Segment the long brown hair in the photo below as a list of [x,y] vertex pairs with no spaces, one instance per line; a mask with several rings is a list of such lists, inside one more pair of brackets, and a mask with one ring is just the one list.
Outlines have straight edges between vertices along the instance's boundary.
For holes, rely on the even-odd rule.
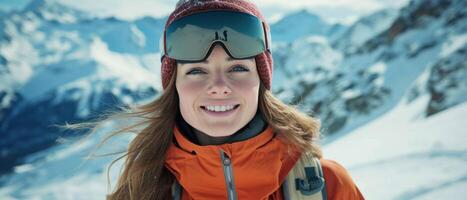
[[[169,84],[159,97],[150,103],[123,110],[119,112],[110,113],[99,121],[86,124],[87,127],[92,126],[92,134],[105,121],[109,121],[117,119],[133,118],[138,119],[136,123],[119,128],[118,130],[110,133],[98,144],[98,148],[111,138],[120,134],[127,132],[132,132],[137,135],[130,143],[127,151],[111,163],[108,169],[108,174],[112,165],[119,160],[125,158],[122,172],[119,177],[118,182],[112,193],[107,196],[107,199],[113,200],[130,199],[147,200],[152,199],[167,199],[169,196],[174,177],[164,166],[167,150],[173,139],[173,130],[175,123],[176,115],[179,111],[179,101],[178,94],[175,87],[175,82],[177,70],[171,76]],[[320,135],[320,121],[301,112],[296,108],[283,103],[261,84],[259,91],[259,108],[268,124],[272,127],[278,138],[292,148],[297,149],[303,152],[311,153],[318,158],[322,157],[322,153],[318,143]],[[67,128],[80,128],[80,124],[70,125]]]

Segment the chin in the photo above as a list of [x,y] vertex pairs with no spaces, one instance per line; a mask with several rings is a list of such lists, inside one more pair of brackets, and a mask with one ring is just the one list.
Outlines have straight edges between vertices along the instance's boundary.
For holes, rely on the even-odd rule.
[[231,127],[227,128],[228,127],[218,127],[220,128],[210,129],[205,132],[204,133],[210,136],[215,137],[222,137],[229,136],[233,134],[237,131],[239,130],[239,129]]

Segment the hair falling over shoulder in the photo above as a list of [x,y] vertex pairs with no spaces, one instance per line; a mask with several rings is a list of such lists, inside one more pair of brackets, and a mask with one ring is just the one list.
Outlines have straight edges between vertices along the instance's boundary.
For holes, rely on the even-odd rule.
[[263,85],[260,85],[259,100],[259,108],[267,122],[273,129],[277,136],[282,142],[289,144],[289,146],[302,152],[310,153],[318,158],[322,158],[322,152],[319,143],[321,135],[320,129],[321,125],[319,120],[300,111],[293,106],[284,103],[273,95],[271,91],[266,89]]
[[[164,167],[166,153],[172,142],[176,115],[179,111],[179,101],[175,86],[176,68],[171,76],[168,86],[157,99],[147,104],[124,110],[124,111],[111,114],[106,117],[102,120],[94,123],[85,123],[67,126],[71,129],[91,126],[93,130],[90,134],[94,133],[98,126],[105,121],[110,121],[114,119],[134,118],[140,119],[137,123],[121,128],[116,131],[110,133],[99,143],[98,148],[105,144],[109,139],[125,132],[134,132],[136,135],[129,145],[128,150],[110,164],[108,171],[109,172],[112,165],[121,159],[125,159],[123,166],[123,171],[119,176],[117,184],[106,198],[110,200],[138,200],[169,199],[171,192],[171,187],[175,177]],[[267,122],[273,129],[279,139],[294,149],[313,154],[318,158],[322,157],[322,153],[318,143],[320,136],[320,121],[301,112],[297,109],[289,105],[285,104],[274,96],[270,90],[267,90],[261,83],[259,94],[259,108]],[[138,127],[143,127],[136,131],[134,130]]]
[[[117,185],[112,193],[106,197],[110,200],[125,200],[129,199],[134,200],[167,199],[174,179],[173,175],[164,167],[166,153],[172,141],[176,115],[179,107],[178,102],[178,96],[175,87],[175,79],[176,69],[175,69],[168,86],[156,100],[148,104],[137,107],[128,112],[134,117],[143,119],[144,127],[141,131],[137,132],[135,137],[130,144],[127,152],[116,160],[112,162],[112,164],[120,159],[125,158],[122,175],[120,174]],[[114,133],[108,137],[113,137]]]

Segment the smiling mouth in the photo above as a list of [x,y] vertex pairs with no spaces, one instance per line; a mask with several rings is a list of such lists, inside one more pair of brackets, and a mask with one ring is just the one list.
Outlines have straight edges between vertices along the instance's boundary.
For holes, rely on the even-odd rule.
[[232,109],[231,107],[231,109],[222,111],[222,109],[212,109],[212,106],[211,109],[208,109],[207,106],[200,106],[202,109],[208,112],[215,113],[225,113],[233,111],[237,109],[240,105],[241,104],[236,104],[238,105],[234,105]]

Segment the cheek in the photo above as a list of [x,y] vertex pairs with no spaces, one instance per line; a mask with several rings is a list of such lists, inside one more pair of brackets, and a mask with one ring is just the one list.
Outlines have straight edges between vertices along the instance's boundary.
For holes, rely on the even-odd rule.
[[187,95],[187,96],[195,94],[202,90],[202,89],[204,86],[203,82],[197,81],[184,80],[182,81],[177,82],[177,89],[179,93],[180,96],[184,96]]
[[248,79],[236,80],[234,83],[235,90],[238,94],[238,96],[243,96],[248,102],[249,103],[256,103],[258,98],[259,88],[260,83],[259,81],[259,77],[258,79],[254,78],[246,78]]
[[184,110],[188,110],[193,108],[193,105],[196,99],[199,95],[200,91],[202,91],[202,85],[198,83],[192,81],[188,81],[184,80],[185,81],[178,81],[176,84],[177,91],[179,95],[180,103],[180,109]]

